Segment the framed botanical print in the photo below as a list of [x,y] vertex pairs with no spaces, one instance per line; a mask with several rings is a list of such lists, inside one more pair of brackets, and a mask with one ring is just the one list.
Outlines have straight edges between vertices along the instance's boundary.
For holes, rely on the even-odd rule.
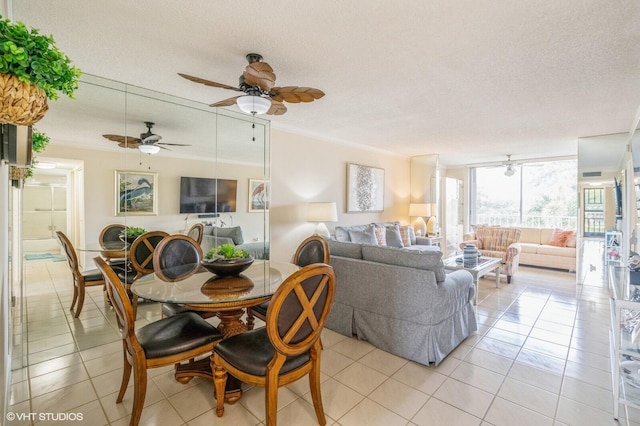
[[158,215],[158,174],[149,172],[125,171],[115,170],[115,198],[116,216],[135,215]]
[[380,212],[384,210],[384,169],[377,168],[351,163],[347,163],[347,212]]
[[249,187],[248,212],[261,212],[268,211],[270,202],[269,193],[270,195],[269,181],[261,179],[249,179]]

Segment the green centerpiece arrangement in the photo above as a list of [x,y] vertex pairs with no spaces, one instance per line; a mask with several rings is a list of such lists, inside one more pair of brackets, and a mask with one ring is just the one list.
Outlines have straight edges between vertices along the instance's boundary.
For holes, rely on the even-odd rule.
[[226,276],[237,275],[244,271],[253,263],[254,259],[247,251],[239,248],[231,244],[223,244],[208,251],[205,255],[202,265],[211,272],[219,276]]
[[131,243],[137,238],[141,235],[145,233],[146,231],[144,228],[140,227],[127,227],[119,236],[122,241],[126,242]]
[[71,61],[57,46],[52,36],[40,34],[39,30],[27,28],[23,22],[13,22],[0,16],[0,106],[0,123],[9,123],[17,125],[32,125],[43,117],[48,110],[47,99],[58,99],[60,91],[71,98],[78,86],[81,71],[73,65]]

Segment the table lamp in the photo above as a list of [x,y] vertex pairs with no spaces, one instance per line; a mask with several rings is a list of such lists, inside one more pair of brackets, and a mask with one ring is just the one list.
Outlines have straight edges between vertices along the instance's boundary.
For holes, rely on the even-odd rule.
[[317,235],[329,238],[330,233],[324,222],[337,222],[337,213],[336,202],[314,202],[308,204],[307,213],[307,220],[310,222],[318,222],[314,235]]
[[430,205],[425,203],[411,203],[409,207],[409,217],[417,217],[413,225],[416,235],[427,235],[427,225],[422,217],[430,216],[431,212],[430,209]]
[[431,203],[430,208],[432,214],[427,223],[427,229],[428,235],[437,235],[439,226],[436,214],[436,205]]

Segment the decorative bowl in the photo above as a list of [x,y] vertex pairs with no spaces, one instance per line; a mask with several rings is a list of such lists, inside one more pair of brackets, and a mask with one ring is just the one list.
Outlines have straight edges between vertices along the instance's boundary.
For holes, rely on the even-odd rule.
[[231,276],[238,275],[249,267],[254,261],[253,256],[248,258],[226,259],[218,259],[214,261],[203,260],[201,263],[204,268],[218,276]]

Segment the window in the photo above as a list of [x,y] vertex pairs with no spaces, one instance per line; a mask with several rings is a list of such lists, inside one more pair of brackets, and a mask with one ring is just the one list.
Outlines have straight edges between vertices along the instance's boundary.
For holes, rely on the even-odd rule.
[[514,164],[515,175],[509,176],[504,175],[506,165],[471,168],[471,185],[470,224],[488,224],[493,225],[577,229],[577,209],[578,205],[577,188],[577,160],[561,160],[535,163]]

